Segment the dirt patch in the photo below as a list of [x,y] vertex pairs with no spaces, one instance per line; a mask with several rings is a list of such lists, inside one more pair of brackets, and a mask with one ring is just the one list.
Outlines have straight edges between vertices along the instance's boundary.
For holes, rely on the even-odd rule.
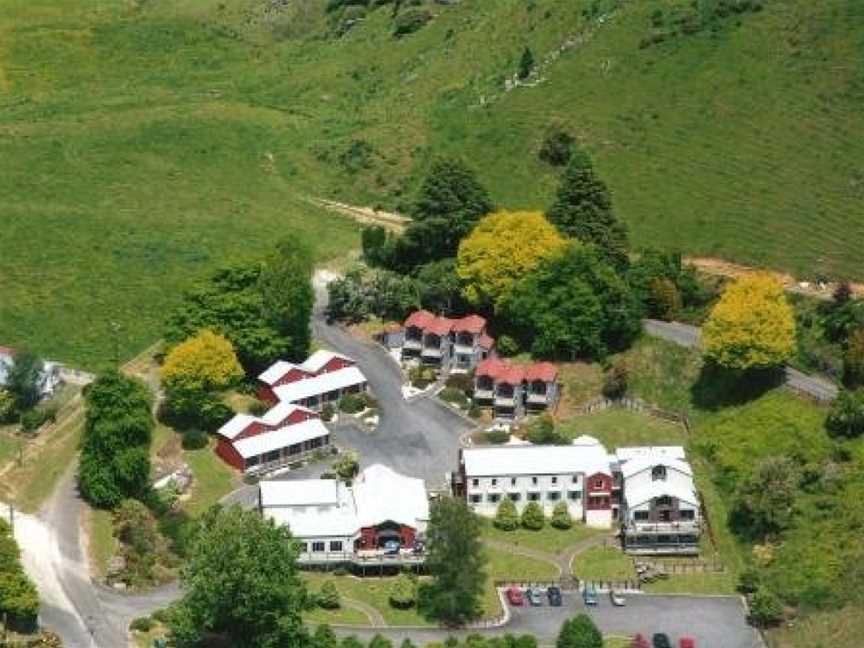
[[[734,279],[763,269],[736,263],[713,257],[686,257],[684,261],[705,274],[725,277]],[[767,269],[780,279],[787,291],[821,299],[830,299],[837,285],[837,282],[824,282],[800,280],[788,273]],[[856,297],[864,297],[864,284],[856,283],[851,286]]]
[[378,225],[395,232],[401,232],[410,219],[404,215],[378,210],[372,207],[357,206],[329,200],[314,198],[309,198],[308,201],[316,205],[351,218],[360,223],[372,225]]

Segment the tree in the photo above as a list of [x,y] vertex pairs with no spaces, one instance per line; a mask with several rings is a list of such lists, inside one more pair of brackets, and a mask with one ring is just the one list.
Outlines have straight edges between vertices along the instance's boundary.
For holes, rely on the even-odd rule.
[[679,252],[668,252],[649,248],[641,250],[637,258],[631,262],[627,274],[627,280],[632,290],[650,316],[665,319],[671,319],[676,315],[676,311],[683,307],[704,305],[715,297],[713,290],[702,283],[692,266],[684,266],[682,256]]
[[531,530],[541,530],[545,524],[545,516],[543,510],[537,502],[531,501],[524,508],[521,515],[521,525],[525,528]]
[[843,360],[843,379],[847,387],[856,388],[854,387],[864,386],[864,328],[860,328],[852,332],[847,341],[846,347]]
[[560,501],[554,506],[550,522],[552,527],[563,530],[569,529],[573,526],[573,521],[566,502]]
[[496,528],[505,531],[515,531],[519,526],[519,516],[515,504],[510,498],[505,496],[500,502],[497,508],[495,517],[493,523]]
[[501,212],[485,217],[459,246],[457,261],[457,272],[465,284],[464,293],[469,302],[480,307],[490,306],[497,309],[506,301],[513,286],[543,260],[560,252],[567,244],[540,212]]
[[339,642],[333,629],[327,624],[320,624],[316,629],[313,638],[313,644],[314,648],[339,648]]
[[783,608],[782,603],[777,595],[772,591],[764,587],[760,587],[753,595],[750,604],[750,617],[752,622],[756,625],[764,627],[776,624],[783,618]]
[[793,310],[786,299],[782,285],[778,279],[767,273],[754,273],[740,278],[727,287],[718,303],[714,306],[703,328],[703,340],[706,358],[722,367],[735,370],[766,369],[780,366],[790,359],[795,350],[795,323]]
[[534,356],[572,360],[578,357],[602,358],[612,350],[626,348],[641,332],[641,307],[625,281],[612,269],[595,248],[572,242],[558,254],[542,260],[534,270],[518,281],[502,306],[502,310],[510,319],[524,344],[529,345]]
[[99,376],[85,391],[85,422],[78,479],[81,492],[84,498],[96,507],[113,509],[125,498],[142,498],[148,490],[150,469],[149,449],[154,423],[151,410],[152,402],[148,388],[138,380],[124,376],[114,370]]
[[354,450],[344,450],[337,458],[333,465],[333,469],[340,479],[347,481],[351,480],[356,476],[359,471],[359,456]]
[[650,305],[652,315],[666,321],[672,321],[682,308],[682,300],[680,292],[674,282],[670,279],[663,277],[657,277],[651,283],[651,292]]
[[557,430],[553,417],[549,413],[545,413],[540,416],[533,419],[527,425],[527,432],[526,436],[529,441],[536,445],[560,445],[568,442]]
[[386,266],[388,259],[389,252],[388,247],[389,238],[386,229],[379,225],[369,227],[365,227],[362,231],[361,240],[363,259],[369,266],[376,267]]
[[856,438],[864,434],[864,390],[841,390],[831,407],[825,423],[826,430],[833,437],[848,438]]
[[455,256],[460,240],[467,235],[481,218],[493,210],[493,204],[485,188],[479,183],[474,172],[461,161],[453,158],[439,158],[432,163],[420,187],[410,210],[413,221],[408,224],[402,235],[389,241],[385,253],[382,257],[389,268],[401,272],[409,272],[426,263]]
[[602,392],[605,397],[614,400],[623,398],[627,391],[629,379],[629,372],[625,361],[619,361],[614,364],[605,372]]
[[7,617],[10,626],[26,631],[31,629],[36,620],[39,609],[39,602],[37,590],[26,574],[20,561],[20,551],[10,527],[4,519],[0,518],[0,618]]
[[313,262],[309,249],[296,239],[285,239],[277,243],[276,250],[265,259],[258,278],[258,288],[263,298],[263,314],[271,325],[288,343],[288,355],[293,358],[303,358],[308,354],[311,340],[310,321],[314,304],[314,293],[312,285]]
[[387,319],[403,319],[406,314],[420,306],[417,284],[412,277],[387,270],[368,271],[361,267],[348,271],[343,278],[332,281],[328,284],[328,300],[327,313],[330,318],[350,322],[359,322],[372,315]]
[[734,526],[745,535],[754,538],[764,538],[781,532],[791,524],[796,496],[800,478],[800,472],[795,462],[789,457],[768,457],[760,461],[752,472],[740,487],[733,516]]
[[320,608],[330,610],[339,608],[341,604],[340,601],[340,595],[334,581],[328,580],[322,585],[320,590],[316,597],[317,604]]
[[417,268],[415,279],[420,303],[422,307],[432,312],[450,314],[467,311],[467,305],[462,294],[462,283],[457,273],[456,260],[452,258],[448,258],[426,264]]
[[407,609],[414,606],[417,601],[417,591],[418,587],[417,578],[411,574],[405,573],[401,573],[395,580],[389,592],[389,601],[391,606],[400,609]]
[[556,648],[603,648],[603,640],[602,635],[590,617],[585,614],[580,614],[564,622],[556,643]]
[[11,367],[7,369],[5,389],[12,397],[19,413],[24,412],[34,407],[41,400],[41,382],[44,371],[44,363],[37,357],[28,351],[19,351],[14,354]]
[[526,46],[524,49],[519,62],[518,77],[520,80],[524,80],[528,78],[534,70],[535,62],[533,54],[530,48]]
[[626,227],[616,219],[613,212],[610,192],[604,182],[597,176],[590,159],[585,153],[577,150],[572,155],[562,178],[555,201],[547,213],[547,217],[566,236],[575,238],[585,243],[594,243],[604,256],[618,269],[627,268],[629,243]]
[[226,509],[214,507],[202,517],[186,563],[181,572],[181,584],[184,595],[171,614],[168,625],[178,648],[198,646],[209,636],[216,635],[241,648],[274,648],[287,645],[308,648],[313,644],[302,623],[301,612],[308,607],[308,596],[297,567],[297,548],[288,529],[260,516],[256,511],[244,511],[237,507]]
[[567,164],[571,158],[575,140],[573,136],[568,132],[559,127],[552,127],[545,137],[537,156],[543,161],[553,166],[563,166]]
[[433,580],[426,593],[425,604],[430,616],[448,625],[461,625],[478,617],[482,611],[481,602],[485,585],[486,575],[484,569],[486,559],[480,536],[480,522],[463,500],[447,497],[433,501],[427,533],[427,551],[426,566]]

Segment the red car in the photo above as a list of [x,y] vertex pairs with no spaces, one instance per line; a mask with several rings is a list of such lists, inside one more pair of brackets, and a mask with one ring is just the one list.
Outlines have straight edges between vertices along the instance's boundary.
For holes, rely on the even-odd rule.
[[522,606],[524,603],[524,599],[523,594],[521,589],[515,586],[511,586],[506,592],[507,598],[510,604],[514,606]]
[[696,648],[696,644],[695,639],[687,637],[679,639],[679,648]]
[[631,648],[650,648],[650,644],[648,640],[641,634],[637,634],[633,639],[631,644]]

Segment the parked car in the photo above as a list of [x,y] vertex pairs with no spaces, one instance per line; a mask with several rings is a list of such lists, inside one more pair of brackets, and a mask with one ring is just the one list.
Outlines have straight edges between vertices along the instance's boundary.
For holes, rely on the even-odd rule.
[[384,555],[396,555],[399,553],[401,546],[400,542],[396,540],[389,540],[384,543],[383,547],[383,551]]
[[535,589],[527,589],[526,596],[530,605],[533,606],[542,606],[542,599],[539,590]]
[[558,587],[552,586],[547,589],[547,598],[550,606],[556,607],[560,607],[562,604],[562,596],[561,591]]
[[585,605],[592,606],[597,606],[599,603],[598,595],[596,589],[592,586],[587,586],[583,592],[583,600]]
[[679,648],[696,648],[696,643],[695,639],[688,637],[684,637],[679,639]]
[[622,607],[626,605],[626,599],[625,595],[621,592],[614,589],[610,591],[610,599],[613,605],[618,607]]
[[522,606],[524,602],[523,594],[521,589],[515,586],[511,586],[506,592],[506,595],[509,603],[514,606]]
[[664,633],[655,633],[652,637],[652,642],[653,648],[672,648],[671,642],[668,636]]
[[631,645],[631,648],[651,648],[648,639],[644,637],[641,633],[637,633],[633,638]]
[[413,546],[413,553],[416,555],[420,555],[425,553],[425,543],[422,541],[416,540]]

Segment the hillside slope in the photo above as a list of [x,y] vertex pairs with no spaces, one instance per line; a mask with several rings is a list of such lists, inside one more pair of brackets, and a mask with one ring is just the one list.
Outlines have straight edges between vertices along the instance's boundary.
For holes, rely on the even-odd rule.
[[[764,9],[717,17],[718,0],[700,0],[697,12],[684,0],[464,0],[456,5],[426,4],[435,18],[418,32],[396,40],[389,5],[370,13],[339,39],[332,32],[338,17],[324,15],[324,0],[277,2],[273,0],[70,0],[61,7],[47,0],[11,0],[0,5],[0,242],[0,340],[90,366],[109,358],[108,320],[122,323],[124,356],[156,337],[163,312],[174,302],[176,289],[227,258],[250,257],[276,235],[302,233],[315,243],[323,259],[355,245],[356,227],[313,209],[298,198],[313,195],[403,208],[432,154],[460,154],[476,167],[498,203],[511,207],[546,206],[555,188],[556,170],[538,161],[536,153],[550,124],[567,127],[594,156],[638,245],[658,245],[785,269],[807,277],[820,273],[862,277],[855,258],[864,240],[864,122],[863,17],[859,0],[764,0]],[[542,63],[566,43],[573,45],[542,69],[540,84],[504,92],[504,77],[512,76],[526,44]],[[643,38],[665,32],[666,41],[640,48]]]

